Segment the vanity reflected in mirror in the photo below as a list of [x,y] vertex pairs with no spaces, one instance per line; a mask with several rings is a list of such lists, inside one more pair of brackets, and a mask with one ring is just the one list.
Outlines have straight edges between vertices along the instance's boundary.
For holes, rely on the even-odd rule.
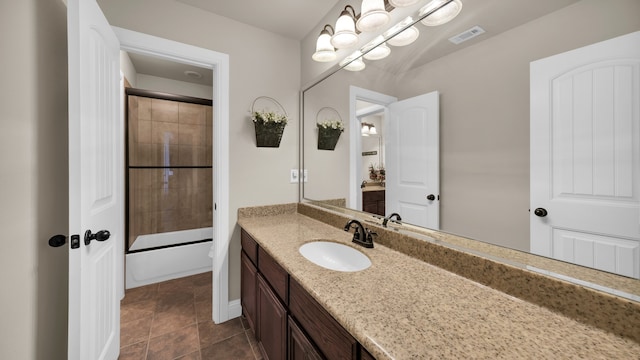
[[[638,103],[623,103],[620,97],[609,96],[611,109],[632,106],[625,123],[627,136],[595,121],[596,130],[585,133],[566,131],[561,123],[542,131],[566,134],[572,139],[588,136],[589,143],[554,137],[549,140],[534,125],[534,116],[550,124],[549,117],[568,106],[531,103],[537,99],[548,99],[551,95],[534,95],[543,75],[545,62],[541,60],[640,30],[640,21],[629,14],[638,12],[638,4],[626,0],[615,5],[589,0],[549,0],[532,2],[524,0],[463,0],[463,10],[453,21],[437,27],[425,26],[414,17],[419,36],[413,44],[401,47],[388,46],[392,53],[382,60],[364,60],[365,68],[359,71],[338,70],[303,90],[301,161],[309,174],[308,182],[302,184],[303,199],[366,219],[398,212],[403,218],[402,231],[427,232],[432,229],[480,241],[482,246],[513,249],[505,259],[536,268],[541,267],[528,262],[536,257],[524,254],[531,252],[607,271],[602,287],[618,290],[627,297],[640,302],[640,165],[640,112]],[[530,235],[537,224],[547,224],[560,215],[593,223],[603,216],[611,216],[614,210],[607,210],[599,217],[591,207],[564,211],[555,207],[554,201],[535,199],[537,166],[541,158],[554,159],[556,155],[537,151],[539,146],[556,149],[572,148],[573,162],[542,166],[564,176],[551,179],[552,189],[544,190],[558,201],[589,205],[596,200],[621,204],[629,212],[605,222],[621,221],[627,232],[610,242],[600,230],[590,232],[586,237],[568,227],[543,230],[562,241],[540,239]],[[345,130],[334,151],[318,151],[315,113],[325,105],[336,109],[344,120]],[[413,130],[394,130],[394,104],[427,95],[436,96],[436,113],[416,115]],[[588,146],[595,173],[603,162],[617,177],[611,181],[582,173],[577,148]],[[424,206],[397,200],[397,183],[403,181],[416,185],[421,181],[429,187],[422,194]],[[363,192],[368,186],[378,186],[385,190],[385,211],[363,211]],[[614,82],[622,79],[637,102],[640,77],[637,57],[634,64],[620,64],[628,71],[611,76]],[[370,115],[375,115],[378,136],[362,137],[362,123],[371,124]],[[385,183],[369,178],[369,167],[385,168]],[[426,140],[412,139],[420,128],[436,137]],[[569,81],[576,89],[585,88],[584,78],[576,76]],[[616,258],[616,266],[600,265],[598,257]],[[402,145],[411,145],[400,154],[393,148],[393,137]],[[429,213],[431,223],[420,223],[417,213]],[[559,81],[554,89],[568,92],[567,82]],[[409,164],[426,163],[431,167],[419,171]],[[586,92],[574,91],[571,98],[578,101]],[[571,192],[567,190],[568,172],[572,172]],[[581,280],[597,283],[597,274]],[[632,144],[623,149],[619,144],[626,141]],[[599,145],[615,148],[603,152]],[[585,185],[585,178],[597,180]],[[595,70],[595,76],[608,76]],[[466,39],[458,44],[448,41]],[[416,147],[426,143],[426,150]]]

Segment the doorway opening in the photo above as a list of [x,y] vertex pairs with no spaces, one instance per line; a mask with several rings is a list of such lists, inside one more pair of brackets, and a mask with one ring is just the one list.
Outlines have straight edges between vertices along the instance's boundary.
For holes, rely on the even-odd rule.
[[228,265],[229,217],[227,211],[229,204],[228,190],[229,186],[229,140],[227,135],[229,131],[229,55],[120,28],[112,27],[120,42],[121,50],[131,53],[144,55],[212,70],[212,115],[215,120],[212,127],[213,135],[212,157],[213,177],[213,223],[212,244],[209,255],[213,260],[213,307],[212,312],[214,322],[219,323],[228,320],[238,313],[238,309],[230,309],[228,297]]

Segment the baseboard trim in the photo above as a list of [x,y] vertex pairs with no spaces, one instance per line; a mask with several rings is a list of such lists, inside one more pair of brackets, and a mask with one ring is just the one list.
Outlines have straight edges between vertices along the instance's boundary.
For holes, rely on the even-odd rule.
[[242,308],[240,299],[236,299],[236,300],[229,301],[228,306],[229,319],[231,319],[239,317],[242,315]]

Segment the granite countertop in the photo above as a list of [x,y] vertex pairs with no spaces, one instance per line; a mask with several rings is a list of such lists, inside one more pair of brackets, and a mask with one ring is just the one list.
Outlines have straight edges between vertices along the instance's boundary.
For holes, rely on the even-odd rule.
[[367,183],[365,187],[362,188],[363,193],[364,192],[375,191],[383,191],[386,189],[385,187],[380,185],[380,184]]
[[[546,308],[524,301],[378,244],[372,249],[366,249],[351,243],[352,234],[295,212],[269,216],[239,216],[238,223],[314,297],[340,323],[377,359],[466,358],[583,358],[623,359],[640,358],[640,344],[551,311]],[[344,243],[361,251],[371,259],[373,265],[364,271],[349,273],[328,270],[309,262],[297,250],[302,244],[319,239]]]

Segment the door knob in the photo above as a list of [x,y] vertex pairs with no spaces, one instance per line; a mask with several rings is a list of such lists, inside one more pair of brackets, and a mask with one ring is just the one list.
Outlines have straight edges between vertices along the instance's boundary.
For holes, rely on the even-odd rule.
[[534,210],[534,214],[539,217],[544,217],[548,215],[548,213],[546,209],[542,208],[537,208]]
[[106,241],[110,236],[110,232],[107,230],[101,230],[94,234],[90,231],[92,230],[87,230],[84,235],[84,241],[85,245],[89,245],[92,240],[96,240],[102,242],[102,241]]
[[429,196],[426,196],[427,199],[431,201],[435,200],[435,195],[431,194],[427,195]]
[[66,242],[66,237],[67,236],[58,234],[59,235],[54,235],[54,236],[50,238],[48,242],[49,246],[54,247],[58,247],[63,246]]

